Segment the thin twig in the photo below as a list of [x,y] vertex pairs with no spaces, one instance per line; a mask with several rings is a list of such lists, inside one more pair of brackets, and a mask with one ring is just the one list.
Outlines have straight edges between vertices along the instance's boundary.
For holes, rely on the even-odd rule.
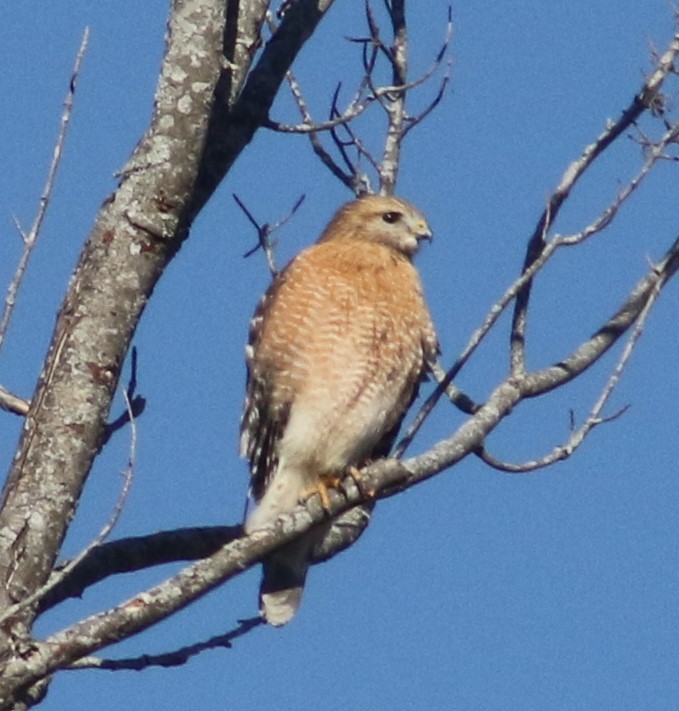
[[[679,53],[679,31],[675,30],[675,34],[668,48],[658,61],[656,68],[643,84],[641,89],[617,121],[610,121],[604,130],[594,142],[586,147],[581,156],[568,166],[539,220],[527,247],[523,268],[524,272],[539,258],[545,246],[547,235],[562,206],[579,180],[597,158],[648,110],[656,107],[661,87],[666,77],[674,71],[674,64]],[[528,281],[517,296],[512,322],[511,334],[512,350],[512,371],[518,373],[523,367],[528,304],[530,299],[532,282]]]
[[406,124],[403,131],[402,141],[412,129],[423,121],[437,108],[444,96],[451,78],[451,70],[452,62],[449,61],[437,93],[429,104],[415,116],[405,115]]
[[669,126],[665,134],[655,143],[651,145],[644,163],[636,175],[620,190],[611,204],[602,212],[600,216],[584,229],[577,233],[569,235],[555,235],[554,240],[561,246],[570,246],[578,244],[601,232],[610,225],[620,208],[636,190],[648,175],[657,162],[665,158],[665,150],[676,141],[679,136],[679,123]]
[[91,552],[105,541],[115,527],[123,510],[132,483],[136,458],[137,438],[137,430],[131,403],[126,391],[122,390],[122,394],[128,411],[130,427],[130,446],[127,465],[123,473],[123,484],[116,503],[108,520],[94,539],[89,543],[85,549],[57,572],[50,576],[47,582],[21,601],[5,610],[0,616],[0,623],[13,616],[40,599],[64,580]]
[[[516,474],[533,472],[569,458],[584,441],[588,433],[597,426],[611,422],[617,419],[627,412],[630,406],[625,406],[611,415],[587,420],[583,427],[573,434],[565,444],[559,445],[541,459],[528,461],[520,464],[509,463],[499,459],[490,454],[485,447],[479,448],[475,453],[482,461],[492,468],[503,472]],[[588,430],[582,431],[586,424]]]
[[260,224],[254,217],[250,211],[236,194],[232,194],[234,199],[245,215],[248,220],[253,226],[257,232],[258,244],[243,255],[246,259],[256,252],[261,249],[264,253],[271,275],[274,279],[278,276],[279,271],[276,265],[274,252],[275,244],[271,238],[273,234],[288,222],[292,218],[304,201],[306,195],[301,195],[297,200],[287,215],[272,225],[268,223]]
[[[451,75],[452,59],[449,57],[446,63],[446,68],[437,93],[431,102],[417,114],[413,116],[406,115],[406,122],[403,133],[402,140],[406,137],[410,130],[421,123],[438,106],[444,95],[450,80]],[[442,46],[437,56],[434,61],[433,67],[438,68],[443,61],[447,54],[453,37],[452,8],[448,5],[448,11],[446,28],[446,32]]]
[[[353,176],[353,188],[356,195],[373,192],[370,188],[370,182],[367,176],[359,170],[360,160],[365,157],[375,172],[379,174],[379,166],[377,161],[358,136],[350,124],[346,123],[335,129],[330,130],[330,134],[334,144],[347,167]],[[337,101],[341,85],[338,85],[331,103],[330,116],[338,114]],[[356,151],[357,159],[356,163],[350,158],[348,150],[352,148]],[[344,130],[347,136],[346,140],[341,138],[338,129]],[[362,189],[363,184],[367,185],[367,189]]]
[[[447,52],[452,36],[451,12],[449,7],[446,33],[443,44],[430,68],[414,81],[406,82],[407,54],[407,41],[403,0],[387,5],[394,35],[393,46],[387,47],[381,40],[378,27],[369,3],[365,5],[369,38],[349,38],[350,41],[362,44],[363,78],[346,109],[341,112],[336,105],[341,84],[335,89],[328,120],[318,123],[312,119],[298,83],[290,72],[287,77],[294,99],[302,116],[302,124],[284,124],[269,119],[264,126],[280,132],[308,134],[314,152],[338,179],[358,195],[372,192],[368,176],[361,172],[357,163],[349,157],[348,148],[356,149],[359,162],[364,157],[380,178],[380,193],[393,193],[399,161],[400,146],[406,134],[428,116],[439,104],[449,82],[449,69],[447,70],[436,95],[427,107],[416,116],[409,116],[405,110],[405,98],[408,91],[422,85],[438,70]],[[376,159],[349,125],[375,102],[382,106],[388,117],[388,134],[381,160]],[[372,78],[378,55],[386,58],[392,68],[392,85],[378,87]],[[331,138],[347,170],[343,169],[323,146],[317,134],[330,131]],[[343,139],[338,132],[340,128],[346,132],[347,140]]]
[[598,398],[583,424],[574,432],[565,444],[559,445],[541,459],[528,461],[521,464],[513,464],[499,460],[488,453],[485,448],[481,448],[475,453],[489,466],[502,471],[513,473],[525,473],[541,469],[568,458],[580,447],[586,438],[594,428],[617,419],[627,411],[628,405],[608,416],[602,416],[603,409],[616,388],[634,350],[642,334],[649,315],[661,291],[671,274],[664,270],[658,270],[655,284],[648,294],[645,305],[639,314],[634,327],[616,364]]
[[[509,304],[516,298],[517,302],[515,309],[512,330],[512,371],[518,376],[522,370],[525,329],[524,319],[529,297],[529,287],[535,275],[559,248],[577,242],[578,238],[571,235],[547,241],[547,234],[556,217],[552,211],[559,208],[578,179],[596,157],[629,127],[644,110],[652,105],[652,97],[657,96],[665,77],[672,72],[673,63],[679,51],[679,32],[674,37],[668,49],[658,61],[658,69],[651,74],[642,88],[624,112],[618,122],[610,123],[598,138],[586,148],[581,157],[568,166],[556,191],[550,197],[533,234],[529,241],[522,273],[491,308],[484,322],[472,335],[466,347],[428,398],[424,402],[410,426],[394,450],[393,456],[399,458],[403,455],[419,430],[443,394],[490,331]],[[615,214],[619,206],[638,186],[638,180],[648,173],[643,169],[618,196],[599,221],[599,230],[611,223],[607,216],[610,210]],[[668,145],[674,138],[674,128],[670,127],[659,145]]]
[[140,395],[136,394],[138,353],[136,346],[133,346],[131,350],[131,361],[130,376],[126,390],[127,396],[130,406],[125,408],[121,415],[107,425],[104,433],[103,446],[108,442],[113,434],[126,426],[131,420],[131,416],[136,419],[144,412],[146,405],[146,398]]
[[[454,383],[450,382],[445,387],[445,392],[448,398],[458,409],[466,414],[473,414],[479,409],[480,405],[476,403],[464,393],[456,387]],[[446,377],[446,372],[437,361],[429,365],[429,369],[437,383],[443,382]]]
[[40,204],[31,229],[26,234],[15,221],[23,242],[23,249],[16,270],[7,290],[3,312],[0,318],[0,350],[2,349],[16,301],[17,293],[22,282],[32,253],[35,247],[51,198],[58,170],[63,153],[67,131],[73,110],[75,91],[82,63],[87,50],[89,38],[89,28],[85,28],[69,83],[69,87],[62,112],[60,128],[55,145],[47,179],[40,200]]
[[428,79],[430,75],[429,72],[416,80],[400,85],[375,87],[371,95],[363,98],[357,95],[343,112],[337,110],[334,117],[323,122],[304,121],[299,124],[287,124],[270,119],[266,119],[261,125],[273,131],[283,133],[302,134],[327,132],[352,121],[368,109],[376,100],[389,95],[407,91],[418,86]]
[[[321,161],[331,172],[336,177],[353,192],[355,176],[342,170],[336,162],[323,146],[317,133],[312,132],[308,134],[314,153],[319,157]],[[309,123],[313,124],[313,120],[303,97],[300,86],[292,72],[288,70],[286,77],[295,101],[305,124]]]

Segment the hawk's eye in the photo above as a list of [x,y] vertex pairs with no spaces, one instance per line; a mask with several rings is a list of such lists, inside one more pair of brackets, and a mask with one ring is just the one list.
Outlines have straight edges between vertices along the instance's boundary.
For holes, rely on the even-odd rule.
[[389,224],[393,224],[397,222],[402,218],[402,214],[398,212],[387,212],[383,214],[382,218],[385,222]]

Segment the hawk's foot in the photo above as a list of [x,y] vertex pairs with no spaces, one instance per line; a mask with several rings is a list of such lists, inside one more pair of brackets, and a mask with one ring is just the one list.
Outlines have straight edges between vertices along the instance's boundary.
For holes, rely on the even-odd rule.
[[303,491],[301,497],[302,501],[306,501],[314,495],[318,494],[320,498],[323,509],[328,513],[330,506],[329,489],[338,489],[342,479],[336,475],[328,474],[320,475],[318,482],[314,485]]
[[[375,490],[367,486],[367,484],[358,468],[354,466],[349,466],[347,469],[347,475],[351,477],[356,485],[359,491],[364,498],[371,499],[375,497]],[[369,464],[370,462],[365,463]]]

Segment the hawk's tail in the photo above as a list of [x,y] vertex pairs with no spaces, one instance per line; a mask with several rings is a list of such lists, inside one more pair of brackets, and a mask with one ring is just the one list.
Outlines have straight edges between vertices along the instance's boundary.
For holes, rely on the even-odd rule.
[[313,542],[306,538],[300,541],[295,541],[279,550],[264,561],[263,566],[263,575],[260,591],[260,612],[266,621],[273,626],[281,626],[287,623],[295,614],[300,604],[309,565],[309,559]]

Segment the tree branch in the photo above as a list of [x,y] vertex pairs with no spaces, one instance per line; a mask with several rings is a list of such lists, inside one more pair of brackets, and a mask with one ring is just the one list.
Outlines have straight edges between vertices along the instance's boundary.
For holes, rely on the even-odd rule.
[[276,263],[274,251],[275,243],[272,239],[272,235],[292,218],[299,208],[305,199],[305,195],[300,196],[286,216],[276,222],[272,225],[268,223],[260,224],[255,218],[239,197],[234,193],[232,196],[245,215],[248,220],[257,232],[258,244],[243,255],[246,259],[259,250],[263,250],[272,279],[275,279],[279,273]]
[[552,195],[529,241],[522,273],[491,308],[484,322],[472,335],[464,350],[442,378],[437,378],[438,385],[422,405],[408,429],[394,450],[393,457],[402,456],[441,397],[491,330],[508,305],[516,299],[511,331],[511,371],[518,378],[525,370],[525,339],[526,315],[532,280],[559,248],[576,244],[607,227],[623,202],[633,193],[655,163],[661,158],[666,147],[676,141],[679,124],[668,126],[666,133],[652,149],[639,173],[618,194],[613,202],[595,222],[576,235],[558,236],[547,242],[547,235],[557,216],[552,211],[558,210],[569,195],[573,186],[597,156],[628,128],[643,111],[654,106],[665,78],[672,72],[679,49],[679,30],[674,36],[667,51],[659,58],[656,70],[651,74],[618,122],[609,124],[596,141],[586,148],[581,157],[567,168],[557,189]]
[[153,667],[169,668],[184,665],[193,657],[205,651],[220,648],[230,649],[234,640],[245,635],[255,628],[264,624],[264,620],[260,616],[240,621],[236,628],[227,633],[215,636],[206,641],[186,646],[172,652],[156,655],[144,655],[135,658],[119,659],[103,659],[92,657],[84,657],[73,663],[68,669],[76,670],[83,669],[96,669],[112,671],[125,670],[141,671]]
[[[659,101],[660,91],[665,80],[674,70],[676,59],[679,52],[679,30],[675,29],[675,33],[667,50],[658,60],[655,69],[646,80],[639,91],[617,121],[609,123],[597,139],[585,149],[581,156],[569,165],[540,217],[528,244],[524,261],[523,272],[527,271],[541,255],[546,243],[548,233],[557,217],[562,206],[581,177],[598,157],[629,128],[633,125],[644,112],[657,106]],[[517,374],[523,371],[525,364],[525,336],[527,317],[527,310],[533,281],[529,280],[522,288],[517,296],[512,323],[511,346],[512,371]]]
[[[40,599],[38,611],[40,615],[68,598],[81,597],[87,588],[114,575],[133,572],[155,566],[180,561],[190,561],[208,557],[228,543],[243,535],[242,525],[176,529],[139,537],[126,538],[103,544],[89,551],[85,557],[64,576]],[[315,547],[312,553],[312,563],[325,562],[350,546],[358,539],[368,525],[374,502],[369,502],[363,505],[352,508],[335,520],[330,530]],[[70,564],[66,562],[55,570],[54,576],[59,575]]]
[[[90,552],[40,600],[39,613],[43,613],[66,599],[80,597],[87,588],[114,575],[128,573],[172,562],[194,560],[208,557],[227,543],[242,535],[242,525],[175,529],[139,537],[126,538],[106,543]],[[70,563],[66,562],[55,570],[54,575],[58,575]]]

